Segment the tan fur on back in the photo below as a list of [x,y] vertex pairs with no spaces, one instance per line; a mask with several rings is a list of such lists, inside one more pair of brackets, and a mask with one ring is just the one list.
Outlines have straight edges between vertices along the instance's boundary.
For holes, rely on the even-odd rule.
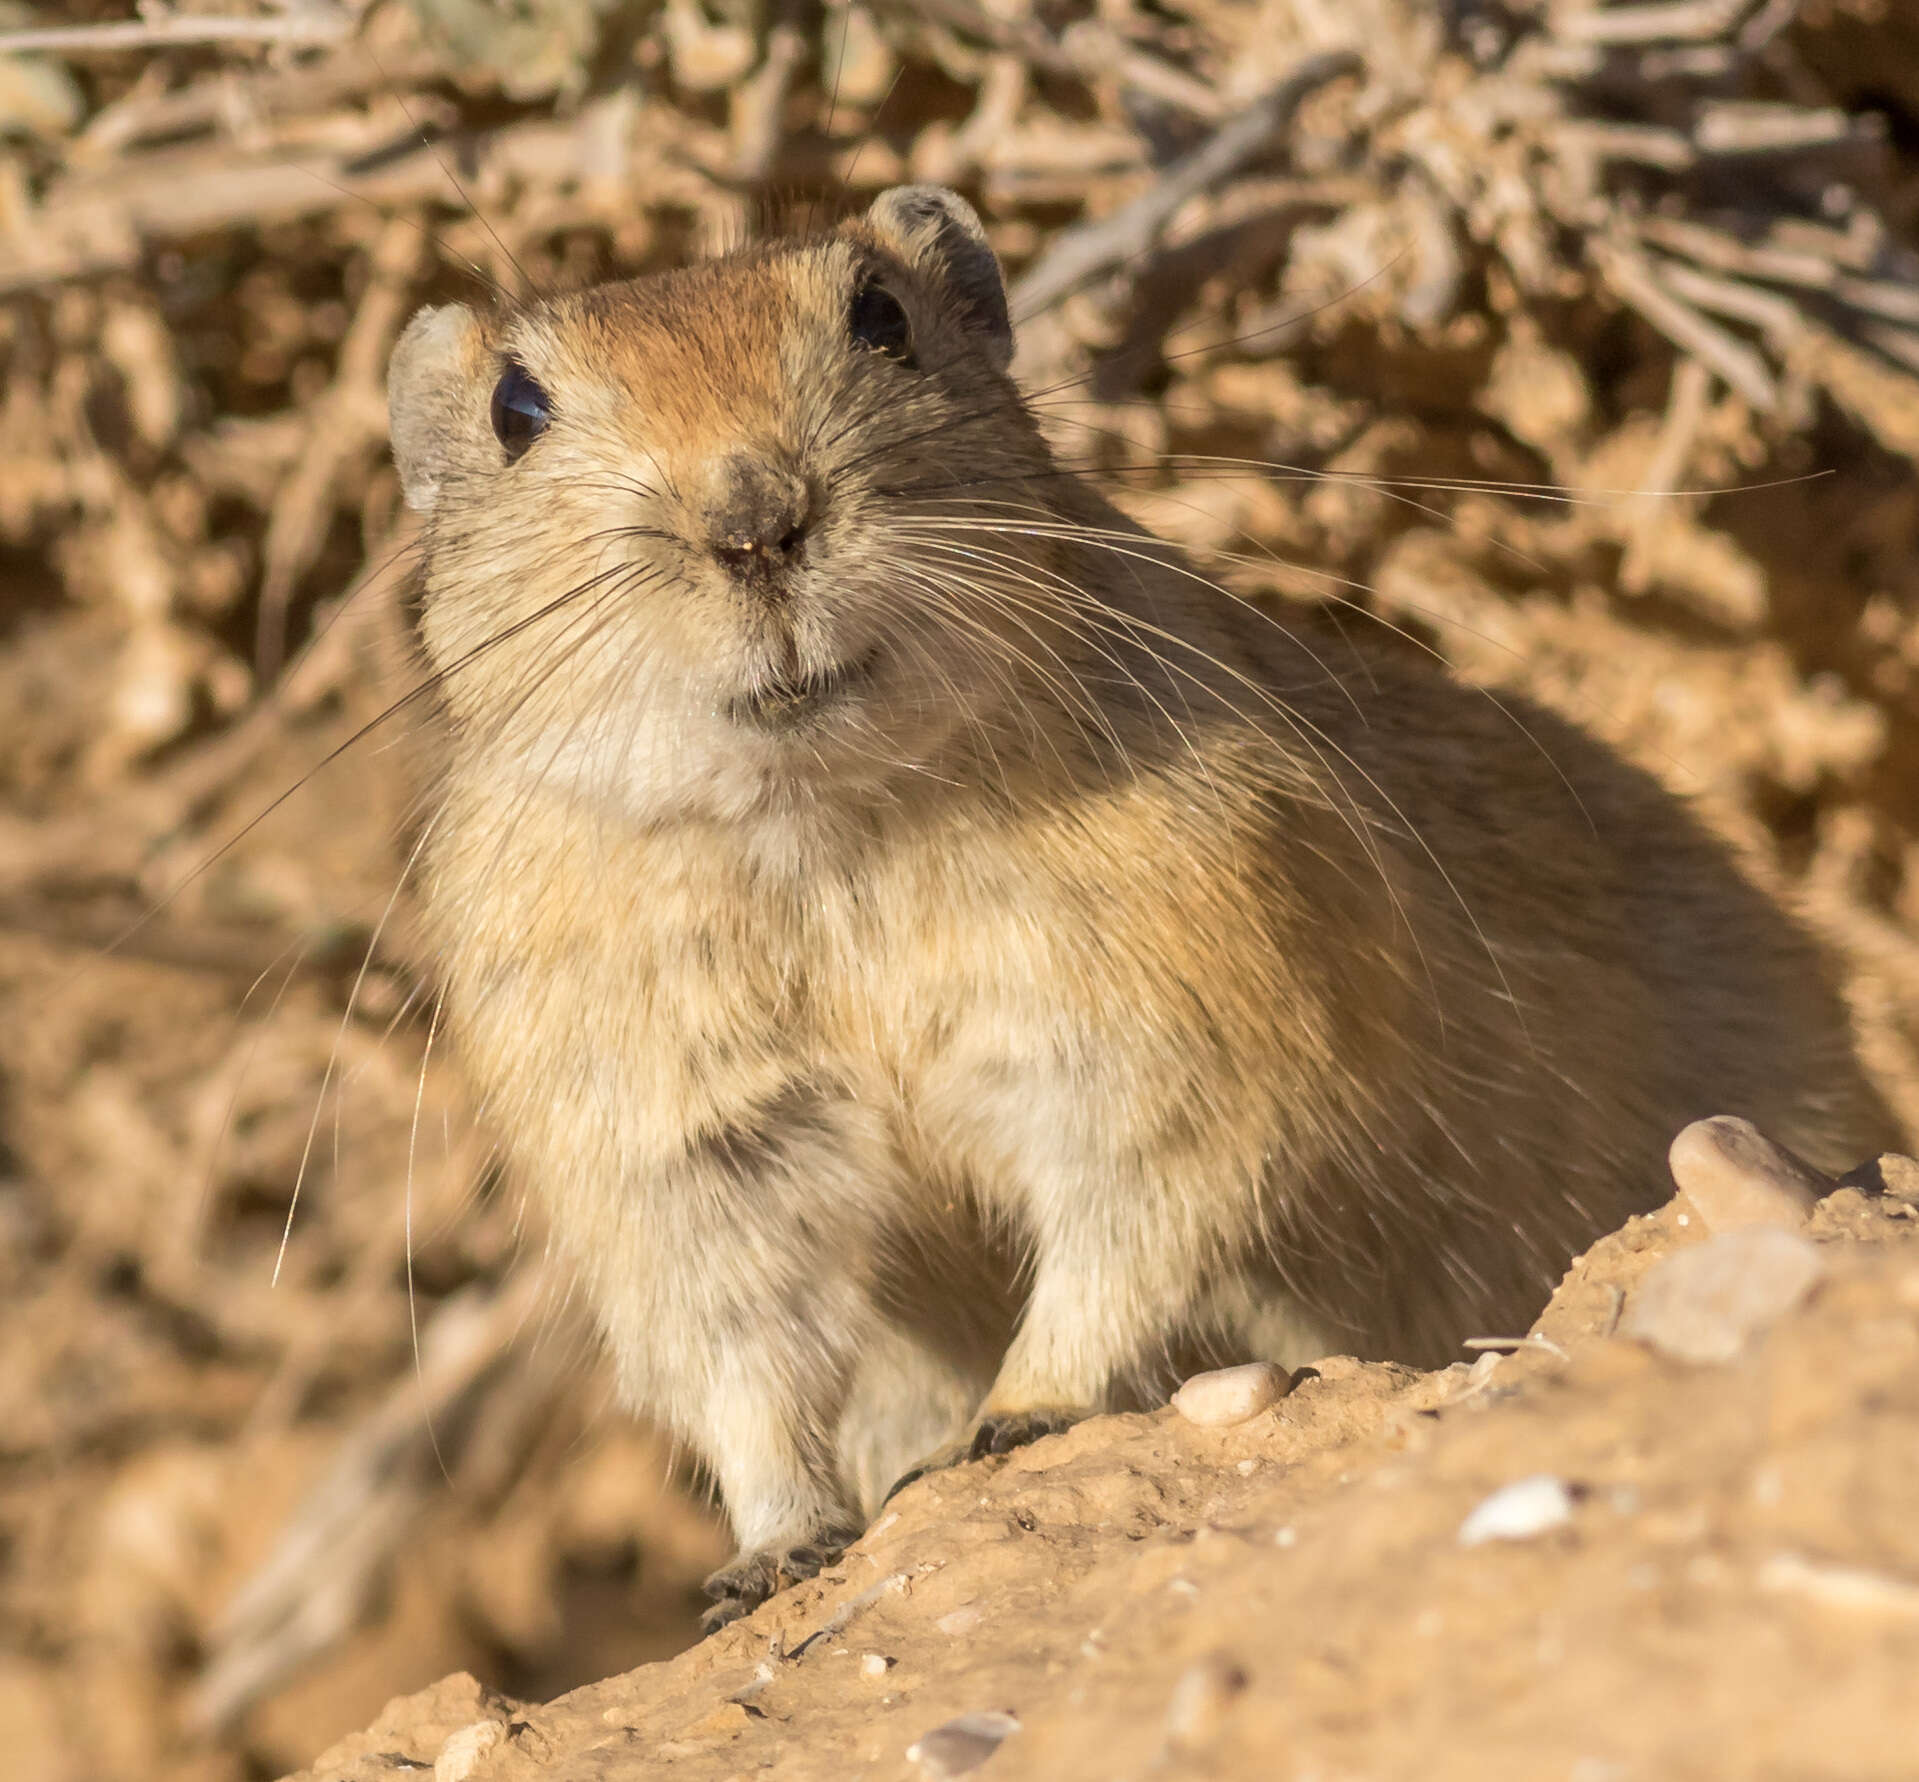
[[[411,499],[428,510],[423,631],[452,719],[451,763],[423,856],[451,1027],[502,1142],[589,1288],[631,1402],[679,1430],[713,1467],[748,1556],[727,1587],[744,1601],[843,1543],[894,1476],[943,1442],[1151,1399],[1184,1367],[1260,1354],[1295,1363],[1332,1349],[1442,1363],[1466,1336],[1522,1332],[1574,1252],[1661,1193],[1665,1144],[1692,1117],[1738,1112],[1827,1165],[1862,1156],[1891,1136],[1812,951],[1672,799],[1597,743],[1529,705],[1504,708],[1437,675],[1290,628],[1224,595],[1053,463],[955,269],[980,270],[929,199],[831,235],[540,304],[489,323],[443,310],[417,320],[394,366],[395,438]],[[511,463],[487,421],[491,389],[513,362],[551,399],[551,425]],[[876,279],[911,321],[910,360],[849,339],[849,304]],[[788,566],[748,587],[737,538]]]

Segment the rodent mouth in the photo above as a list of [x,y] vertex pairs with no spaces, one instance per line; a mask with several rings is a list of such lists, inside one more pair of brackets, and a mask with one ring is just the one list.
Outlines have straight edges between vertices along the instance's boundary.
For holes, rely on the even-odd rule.
[[854,660],[794,678],[778,677],[730,701],[729,714],[737,721],[770,731],[788,731],[816,718],[871,679],[881,656],[877,645]]

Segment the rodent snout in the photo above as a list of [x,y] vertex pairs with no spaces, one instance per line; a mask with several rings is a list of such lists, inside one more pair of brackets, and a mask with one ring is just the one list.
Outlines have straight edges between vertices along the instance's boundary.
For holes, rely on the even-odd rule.
[[771,599],[782,591],[786,574],[800,558],[814,517],[812,493],[805,479],[780,466],[745,454],[735,454],[716,462],[708,478],[707,549],[735,581]]

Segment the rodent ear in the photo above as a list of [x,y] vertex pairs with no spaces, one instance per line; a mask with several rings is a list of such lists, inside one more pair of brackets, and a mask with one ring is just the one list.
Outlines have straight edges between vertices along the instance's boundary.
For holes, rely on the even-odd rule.
[[390,438],[407,505],[423,514],[433,509],[455,444],[468,429],[468,381],[483,361],[480,326],[470,310],[458,304],[423,309],[410,321],[392,352],[387,381]]
[[866,215],[867,224],[908,262],[940,282],[959,306],[966,327],[982,339],[997,369],[1004,370],[1013,356],[1013,336],[1001,272],[976,211],[957,193],[934,184],[895,187],[880,194]]

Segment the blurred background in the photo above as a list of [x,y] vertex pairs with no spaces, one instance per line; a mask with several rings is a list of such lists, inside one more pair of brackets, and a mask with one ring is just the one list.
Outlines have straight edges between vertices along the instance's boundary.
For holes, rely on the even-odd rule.
[[436,1040],[398,847],[420,778],[403,636],[409,536],[384,444],[384,357],[416,304],[490,300],[668,266],[775,229],[828,223],[905,178],[954,183],[981,209],[1011,277],[1023,378],[1060,450],[1150,525],[1189,542],[1233,595],[1313,610],[1333,635],[1381,626],[1476,682],[1531,689],[1695,797],[1761,880],[1802,908],[1842,964],[1866,1056],[1911,1126],[1919,1117],[1919,17],[1903,0],[945,0],[811,4],[717,0],[223,0],[0,4],[0,1706],[9,1775],[44,1781],[272,1776],[449,1669],[536,1698],[685,1645],[725,1534],[660,1439],[619,1414],[517,1184],[499,1179]]

